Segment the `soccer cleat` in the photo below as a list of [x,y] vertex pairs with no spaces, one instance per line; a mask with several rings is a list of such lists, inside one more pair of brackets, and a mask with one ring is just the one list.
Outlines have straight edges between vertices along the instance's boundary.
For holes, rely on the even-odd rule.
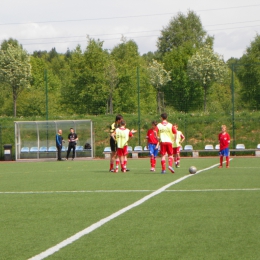
[[128,169],[126,169],[126,172],[131,171]]
[[126,172],[126,169],[121,169],[121,172]]
[[176,168],[180,168],[180,165],[178,164],[176,164]]
[[117,167],[114,171],[114,172],[118,173],[118,169]]
[[222,168],[222,165],[219,165],[218,168]]
[[165,174],[166,172],[166,170],[162,170],[161,173],[161,174]]
[[109,172],[115,172],[115,170],[114,169],[110,169]]
[[150,170],[151,172],[155,172],[155,168],[152,167]]
[[168,169],[172,172],[170,173],[175,173],[174,169],[170,166],[168,166]]

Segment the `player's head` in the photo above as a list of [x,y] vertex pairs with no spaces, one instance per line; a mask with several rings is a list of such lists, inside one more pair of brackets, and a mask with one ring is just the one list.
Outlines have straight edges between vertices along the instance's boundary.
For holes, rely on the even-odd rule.
[[125,125],[126,127],[126,123],[125,120],[122,119],[120,122],[120,126],[124,127]]
[[74,133],[74,129],[72,128],[70,128],[70,132],[73,133]]
[[62,134],[62,130],[60,128],[58,131],[59,136],[60,135]]
[[174,127],[177,129],[178,129],[178,124],[176,123],[174,123],[173,126]]
[[161,116],[162,119],[165,120],[167,119],[167,113],[162,113]]
[[222,125],[221,128],[222,132],[226,132],[226,125]]
[[120,114],[117,114],[115,120],[115,122],[120,122],[123,118],[124,117]]
[[158,123],[156,121],[152,121],[151,125],[152,123],[152,128],[155,128],[156,127]]

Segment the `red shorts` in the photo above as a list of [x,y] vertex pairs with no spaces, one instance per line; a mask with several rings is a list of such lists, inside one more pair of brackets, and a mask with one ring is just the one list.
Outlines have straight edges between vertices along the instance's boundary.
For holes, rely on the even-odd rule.
[[117,148],[117,155],[120,156],[126,156],[128,154],[127,147],[127,146],[122,147],[124,148]]
[[172,143],[163,142],[165,143],[160,143],[160,153],[162,156],[166,155],[167,152],[168,156],[172,156],[173,154],[173,150]]
[[180,147],[173,147],[173,155],[181,153],[180,152]]

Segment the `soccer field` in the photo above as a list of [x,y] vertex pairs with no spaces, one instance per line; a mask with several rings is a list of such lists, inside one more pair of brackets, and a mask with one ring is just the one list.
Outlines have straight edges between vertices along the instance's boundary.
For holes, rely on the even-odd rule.
[[[218,158],[182,158],[180,167],[174,173],[160,174],[160,164],[158,159],[156,172],[150,172],[149,159],[129,159],[128,168],[132,171],[125,173],[108,173],[109,161],[105,160],[50,162],[0,162],[0,209],[1,213],[0,240],[0,259],[87,259],[231,259],[260,259],[260,243],[259,239],[260,227],[260,162],[259,158],[232,158],[229,169],[217,169]],[[189,175],[188,168],[194,164],[198,170],[197,174]]]

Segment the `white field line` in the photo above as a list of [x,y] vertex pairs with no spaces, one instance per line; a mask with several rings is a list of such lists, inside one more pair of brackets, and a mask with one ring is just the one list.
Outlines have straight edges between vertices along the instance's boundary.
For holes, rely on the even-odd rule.
[[167,190],[164,192],[215,192],[222,191],[220,192],[227,191],[260,191],[260,188],[241,188],[239,189],[208,189],[192,190]]
[[[37,255],[29,259],[30,260],[40,260],[45,258],[51,255],[70,244],[79,239],[85,235],[88,234],[113,219],[130,210],[135,207],[139,206],[140,205],[151,198],[163,192],[168,188],[194,175],[190,174],[182,177],[166,185],[146,196],[132,204],[126,207],[95,223],[83,230],[68,238],[56,245]],[[201,170],[196,173],[197,174],[201,172],[206,171],[215,167],[219,165],[220,164],[216,164],[214,165],[209,167]]]
[[[52,194],[73,193],[120,193],[140,193],[149,192],[153,192],[156,190],[87,190],[83,191],[36,191],[16,192],[0,192],[0,194]],[[238,188],[236,189],[204,189],[184,190],[166,190],[163,192],[206,192],[225,191],[260,191],[260,188]]]
[[122,193],[147,192],[152,192],[155,190],[80,190],[78,191],[24,191],[18,192],[14,191],[6,192],[0,192],[0,194],[52,194],[69,193]]

